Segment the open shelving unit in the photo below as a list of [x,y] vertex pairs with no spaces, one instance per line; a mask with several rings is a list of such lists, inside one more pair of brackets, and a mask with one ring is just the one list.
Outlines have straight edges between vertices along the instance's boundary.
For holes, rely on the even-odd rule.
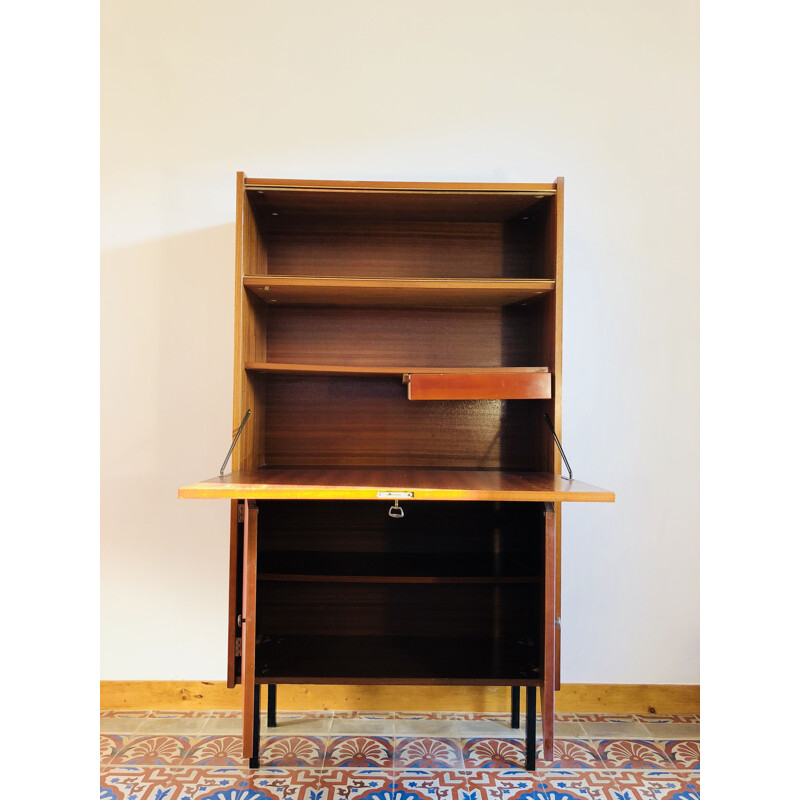
[[274,722],[275,688],[278,683],[475,685],[512,687],[512,724],[519,725],[519,687],[527,687],[527,764],[534,765],[536,693],[541,697],[545,757],[553,755],[553,694],[559,683],[560,616],[560,502],[612,502],[614,494],[560,475],[560,458],[544,414],[561,433],[561,329],[563,180],[542,184],[412,184],[248,179],[240,172],[237,179],[234,431],[251,410],[233,454],[231,473],[180,488],[179,496],[231,501],[228,685],[243,684],[243,754],[257,765],[260,685],[269,686],[268,717]]

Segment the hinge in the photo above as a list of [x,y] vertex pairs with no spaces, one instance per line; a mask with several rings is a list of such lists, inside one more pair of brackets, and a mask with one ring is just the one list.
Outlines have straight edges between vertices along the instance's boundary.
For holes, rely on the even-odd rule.
[[240,658],[241,654],[242,642],[241,637],[236,637],[234,647],[234,656],[239,656]]
[[560,616],[559,616],[555,618],[555,624],[560,630],[562,626],[562,625]]
[[244,503],[240,502],[237,505],[237,519],[238,523],[244,523]]

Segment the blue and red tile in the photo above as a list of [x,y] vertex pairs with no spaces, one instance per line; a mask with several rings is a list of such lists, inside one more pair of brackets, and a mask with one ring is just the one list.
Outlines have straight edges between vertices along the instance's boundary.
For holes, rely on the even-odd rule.
[[[241,753],[242,740],[234,724],[239,712],[104,711],[100,740],[100,800],[699,800],[699,717],[694,715],[560,714],[557,721],[568,724],[554,743],[554,759],[544,762],[539,741],[535,772],[526,771],[524,739],[512,736],[471,733],[476,724],[507,724],[505,716],[497,714],[442,712],[300,712],[280,716],[297,724],[262,731],[258,769],[250,770]],[[170,727],[164,730],[134,730],[136,719]],[[610,734],[591,737],[591,730],[608,730]],[[572,734],[586,724],[585,736]],[[628,735],[646,728],[648,736]],[[302,727],[313,724],[305,736]]]

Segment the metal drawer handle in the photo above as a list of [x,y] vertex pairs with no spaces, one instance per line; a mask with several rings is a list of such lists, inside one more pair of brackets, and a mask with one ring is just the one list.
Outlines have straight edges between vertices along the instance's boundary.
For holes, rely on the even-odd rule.
[[390,507],[390,508],[388,513],[390,517],[398,519],[404,517],[403,509],[399,505],[399,501],[395,499],[394,505]]

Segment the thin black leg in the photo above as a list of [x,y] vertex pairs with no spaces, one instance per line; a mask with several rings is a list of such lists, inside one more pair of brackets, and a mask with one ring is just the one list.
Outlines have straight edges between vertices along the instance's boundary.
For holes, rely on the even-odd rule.
[[529,771],[535,771],[536,747],[536,686],[528,686],[526,689],[526,714],[525,737],[526,750],[525,769]]
[[268,684],[267,705],[267,726],[271,728],[276,727],[276,684]]
[[249,758],[249,769],[259,769],[260,726],[260,684],[256,683],[254,686],[254,696],[253,703],[254,707],[253,720],[253,738],[255,755]]
[[511,728],[518,729],[520,728],[520,686],[511,686]]

